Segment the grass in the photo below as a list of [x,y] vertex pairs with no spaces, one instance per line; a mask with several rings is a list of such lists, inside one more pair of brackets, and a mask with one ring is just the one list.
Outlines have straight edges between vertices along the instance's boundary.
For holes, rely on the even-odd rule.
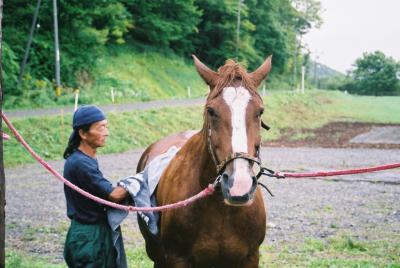
[[[309,238],[305,238],[303,243],[298,244],[290,243],[280,243],[274,246],[263,244],[260,249],[261,256],[259,267],[321,267],[342,267],[346,268],[367,267],[385,267],[390,268],[400,267],[400,242],[397,238],[392,241],[383,240],[375,241],[364,241],[358,240],[348,235],[343,235],[324,240]],[[56,263],[49,258],[41,256],[35,256],[16,251],[6,252],[6,267],[25,268],[66,267],[64,264]],[[143,247],[133,249],[126,247],[127,255],[128,267],[135,267],[148,268],[152,267],[152,263],[148,258]]]
[[198,97],[202,96],[206,93],[207,89],[203,82],[197,73],[191,60],[186,59],[171,54],[156,52],[139,52],[132,50],[129,46],[112,48],[100,58],[96,67],[93,71],[94,83],[87,84],[88,90],[82,91],[82,98],[88,98],[97,102],[111,102],[110,93],[112,86],[116,92],[115,99],[117,102],[136,101],[142,101],[158,99],[165,99],[184,98],[188,96],[188,87],[190,87],[191,97]]
[[343,235],[324,240],[309,238],[305,238],[303,244],[295,245],[296,244],[273,246],[262,246],[261,250],[262,254],[260,267],[350,267],[400,267],[400,239],[395,239],[392,241],[383,240],[377,241],[364,241],[358,240],[348,235]]
[[13,251],[15,250],[7,252],[6,253],[6,267],[13,268],[56,268],[67,267],[66,265],[62,264],[52,263],[51,259],[46,257],[38,256],[34,256],[18,251]]
[[[166,108],[159,110],[137,111],[126,113],[108,114],[110,136],[107,142],[107,146],[100,150],[100,153],[110,153],[126,151],[130,149],[141,148],[170,133],[187,129],[199,128],[202,116],[200,107],[192,107],[183,109],[175,108]],[[54,159],[61,159],[62,154],[72,129],[67,122],[71,122],[71,116],[69,115],[63,119],[61,117],[49,117],[24,119],[13,122],[16,128],[36,152],[47,160]],[[6,167],[14,166],[20,164],[29,163],[34,161],[27,151],[14,139],[11,139],[4,143],[4,157]]]
[[[164,99],[179,99],[188,97],[188,87],[190,87],[190,98],[204,96],[208,89],[196,71],[193,62],[190,58],[183,58],[171,53],[154,51],[148,52],[140,52],[129,46],[119,46],[109,48],[98,60],[96,66],[91,70],[91,74],[83,73],[78,77],[79,83],[79,103],[111,104],[111,89],[113,89],[115,103],[137,102]],[[5,96],[3,104],[6,110],[25,108],[51,107],[73,105],[75,96],[74,92],[76,88],[64,86],[61,96],[57,98],[50,82],[36,83],[29,86],[31,90],[25,91],[23,96]]]
[[[295,94],[287,92],[275,92],[266,96],[264,100],[266,108],[263,119],[272,128],[269,132],[263,131],[263,140],[277,139],[283,129],[290,128],[299,130],[303,128],[317,128],[329,122],[341,120],[380,123],[400,123],[400,97],[363,97],[343,94],[338,92],[322,91],[311,91],[306,94]],[[99,153],[116,153],[139,148],[143,148],[160,138],[172,133],[189,129],[199,129],[202,125],[202,106],[195,106],[182,108],[178,107],[155,110],[137,111],[122,113],[112,113],[108,114],[110,133],[106,147],[101,149]],[[64,116],[60,116],[20,119],[13,120],[13,124],[34,150],[47,160],[60,159],[71,131],[70,125],[71,115]],[[6,167],[33,162],[32,158],[14,138],[4,143],[4,157]],[[305,138],[300,134],[292,139],[298,139]],[[6,133],[10,134],[9,130],[5,129]]]

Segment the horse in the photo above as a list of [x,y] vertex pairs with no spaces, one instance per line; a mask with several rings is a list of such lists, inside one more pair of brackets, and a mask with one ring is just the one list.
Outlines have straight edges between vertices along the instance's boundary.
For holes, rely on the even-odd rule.
[[260,165],[259,154],[261,139],[260,131],[262,123],[261,119],[264,109],[263,101],[257,91],[258,86],[267,76],[271,68],[271,55],[254,72],[248,73],[244,67],[232,60],[227,60],[224,66],[220,67],[217,72],[209,68],[193,55],[196,70],[210,89],[203,114],[204,121],[201,131],[175,134],[154,143],[145,150],[138,163],[137,172],[141,172],[153,158],[166,151],[172,146],[176,146],[180,149],[163,172],[155,193],[158,205],[164,205],[183,200],[196,194],[210,184],[216,185],[217,189],[215,193],[188,206],[174,210],[160,212],[159,235],[152,235],[146,228],[143,220],[138,216],[140,230],[145,239],[147,254],[154,263],[154,268],[167,267],[225,267],[234,268],[259,267],[259,248],[265,237],[266,227],[266,211],[261,191],[257,183],[257,169]]

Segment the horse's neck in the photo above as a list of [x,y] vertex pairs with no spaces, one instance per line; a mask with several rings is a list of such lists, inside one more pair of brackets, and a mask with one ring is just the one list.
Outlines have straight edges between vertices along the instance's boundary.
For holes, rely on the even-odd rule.
[[200,132],[191,137],[187,142],[181,149],[185,156],[185,160],[190,164],[190,168],[193,172],[192,176],[194,176],[199,180],[202,187],[205,187],[215,179],[217,175],[216,171],[216,167],[214,163],[208,150],[207,137],[205,131],[200,131]]

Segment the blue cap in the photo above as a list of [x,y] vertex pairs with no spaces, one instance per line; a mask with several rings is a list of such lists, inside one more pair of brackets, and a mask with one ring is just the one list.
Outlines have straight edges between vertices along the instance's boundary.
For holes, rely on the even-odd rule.
[[97,106],[93,105],[86,105],[79,107],[75,112],[73,116],[73,129],[76,129],[84,125],[90,124],[106,119],[105,115]]

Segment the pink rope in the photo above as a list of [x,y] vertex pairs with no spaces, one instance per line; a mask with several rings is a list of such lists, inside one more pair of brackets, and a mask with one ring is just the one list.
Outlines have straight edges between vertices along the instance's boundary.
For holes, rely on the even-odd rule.
[[122,210],[129,211],[133,211],[137,212],[140,211],[144,212],[153,211],[160,211],[169,209],[173,209],[186,206],[194,202],[199,199],[203,198],[214,193],[215,189],[211,184],[206,188],[197,194],[187,199],[171,204],[155,207],[140,207],[128,206],[115,203],[95,196],[81,189],[66,179],[61,175],[46,162],[35,152],[33,150],[22,137],[8,119],[2,112],[1,114],[2,118],[9,128],[13,133],[17,140],[27,149],[30,154],[52,174],[66,185],[84,196],[92,200],[107,206]]
[[316,177],[320,177],[337,176],[344,175],[357,174],[366,173],[385,170],[391,169],[400,168],[400,163],[393,163],[395,164],[390,164],[379,166],[362,168],[356,169],[344,170],[325,172],[316,172],[298,173],[276,172],[275,175],[279,176],[283,176],[287,178],[297,178]]

